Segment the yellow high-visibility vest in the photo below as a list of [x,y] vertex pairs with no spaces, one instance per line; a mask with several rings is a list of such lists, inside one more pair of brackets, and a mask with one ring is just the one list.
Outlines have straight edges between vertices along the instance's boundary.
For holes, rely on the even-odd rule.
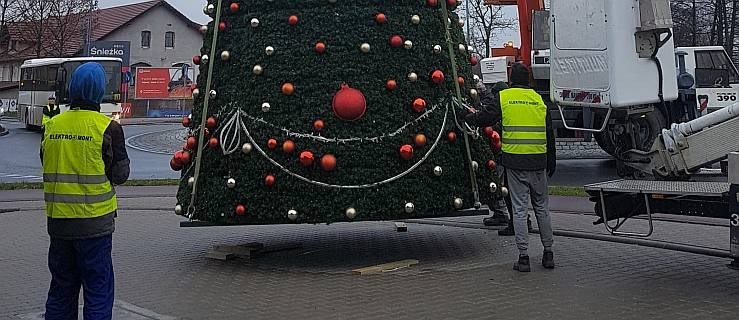
[[547,154],[546,120],[547,108],[540,95],[531,89],[517,88],[510,88],[500,92],[500,99],[502,115],[503,134],[502,141],[502,152],[510,154]]
[[[44,113],[43,112],[42,119],[42,126],[46,127],[45,126],[48,121],[52,118],[48,116]],[[57,106],[59,105],[54,105],[53,108],[53,110],[48,104],[45,108],[49,111],[53,111],[60,107]]]
[[104,133],[110,123],[111,119],[98,112],[85,110],[70,110],[57,116],[51,121],[46,124],[42,145],[43,157],[44,196],[46,203],[46,211],[48,216],[54,218],[95,218],[117,211],[117,202],[114,189],[105,173],[105,165],[102,158],[102,148]]

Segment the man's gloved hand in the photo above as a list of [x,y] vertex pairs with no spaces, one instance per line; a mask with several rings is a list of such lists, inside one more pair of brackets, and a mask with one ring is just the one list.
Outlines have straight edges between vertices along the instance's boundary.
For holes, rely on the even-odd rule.
[[556,168],[556,161],[549,161],[549,162],[547,165],[547,173],[550,178],[555,174]]

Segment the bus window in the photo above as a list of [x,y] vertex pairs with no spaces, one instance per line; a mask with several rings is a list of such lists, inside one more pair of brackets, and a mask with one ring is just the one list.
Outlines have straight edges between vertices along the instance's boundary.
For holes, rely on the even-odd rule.
[[[120,95],[121,87],[121,63],[116,61],[93,61],[102,65],[106,76],[106,86],[105,93],[103,97],[103,103],[110,103],[114,102],[114,95]],[[66,80],[64,85],[59,89],[63,97],[68,97],[67,90],[68,90],[67,86],[71,80],[71,77],[75,69],[80,66],[82,62],[75,61],[73,62],[66,62],[63,66],[66,72]]]
[[28,91],[29,90],[33,90],[33,68],[22,68],[21,71],[21,75],[20,90]]

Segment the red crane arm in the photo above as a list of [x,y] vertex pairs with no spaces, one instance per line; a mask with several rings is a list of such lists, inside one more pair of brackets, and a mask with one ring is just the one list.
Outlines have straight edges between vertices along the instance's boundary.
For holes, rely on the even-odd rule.
[[519,24],[520,36],[521,40],[520,51],[522,56],[521,59],[527,66],[531,65],[532,32],[532,11],[544,10],[544,0],[485,0],[484,5],[516,5],[518,8]]

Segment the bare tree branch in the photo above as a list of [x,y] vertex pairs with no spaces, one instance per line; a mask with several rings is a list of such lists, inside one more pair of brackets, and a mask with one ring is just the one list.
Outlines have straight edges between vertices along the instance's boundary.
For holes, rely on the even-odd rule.
[[497,38],[496,32],[508,29],[513,29],[518,25],[515,19],[505,17],[502,7],[498,6],[489,6],[484,4],[484,0],[464,0],[469,1],[470,11],[470,15],[467,22],[470,23],[470,35],[468,35],[468,42],[474,49],[477,54],[486,57],[490,57],[491,53],[491,42]]

